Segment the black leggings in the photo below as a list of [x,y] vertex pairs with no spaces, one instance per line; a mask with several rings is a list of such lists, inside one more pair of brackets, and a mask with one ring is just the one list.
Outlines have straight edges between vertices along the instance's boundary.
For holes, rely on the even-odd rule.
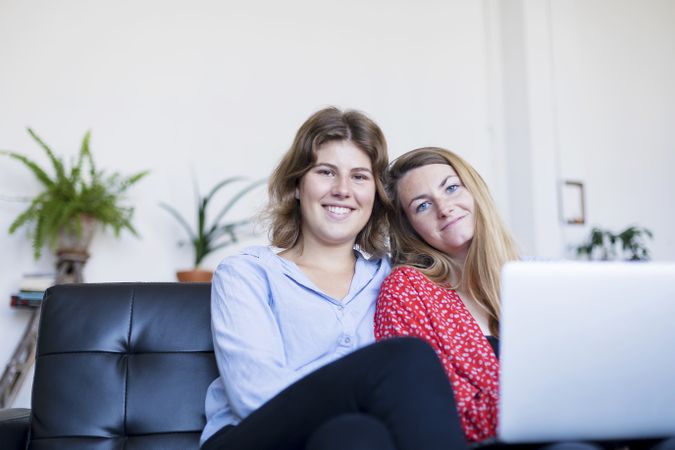
[[[321,368],[290,386],[256,410],[236,426],[227,426],[217,432],[204,443],[203,450],[456,450],[468,448],[457,413],[451,388],[446,375],[433,350],[423,341],[413,338],[395,338],[368,346]],[[553,450],[576,450],[598,448],[591,445],[578,443],[533,445],[526,448],[545,448]],[[524,448],[520,446],[495,445],[499,448]]]
[[341,449],[366,450],[446,450],[467,448],[454,403],[452,391],[446,375],[433,350],[424,342],[411,338],[395,338],[365,347],[317,370],[287,388],[267,402],[236,426],[221,429],[206,441],[202,448],[208,450],[318,450]]

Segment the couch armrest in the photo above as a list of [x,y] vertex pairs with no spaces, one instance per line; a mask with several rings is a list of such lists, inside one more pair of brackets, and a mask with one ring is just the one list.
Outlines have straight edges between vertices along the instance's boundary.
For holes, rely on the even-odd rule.
[[3,449],[14,450],[22,450],[26,448],[30,421],[30,409],[20,408],[14,408],[10,409],[0,409],[0,441]]

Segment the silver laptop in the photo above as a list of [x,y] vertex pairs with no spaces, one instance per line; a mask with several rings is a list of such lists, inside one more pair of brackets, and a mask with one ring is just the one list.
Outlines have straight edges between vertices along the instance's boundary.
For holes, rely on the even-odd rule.
[[500,334],[501,352],[500,409],[498,438],[506,442],[528,442],[579,439],[610,439],[675,436],[675,264],[641,263],[518,262],[505,265],[502,276],[502,314]]

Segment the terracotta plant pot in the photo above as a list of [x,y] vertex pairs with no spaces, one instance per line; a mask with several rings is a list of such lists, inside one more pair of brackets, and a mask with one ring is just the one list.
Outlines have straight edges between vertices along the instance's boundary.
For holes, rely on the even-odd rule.
[[190,269],[192,270],[177,271],[176,274],[178,281],[183,282],[211,282],[213,272],[211,271],[200,269]]

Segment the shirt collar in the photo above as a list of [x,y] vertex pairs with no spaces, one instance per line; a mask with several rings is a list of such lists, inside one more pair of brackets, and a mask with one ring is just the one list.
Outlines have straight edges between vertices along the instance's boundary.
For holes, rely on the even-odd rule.
[[366,259],[361,252],[355,249],[356,261],[354,273],[348,294],[342,299],[336,299],[326,294],[317,287],[294,262],[288,260],[277,255],[273,248],[265,246],[254,246],[243,249],[242,254],[257,257],[269,265],[282,271],[283,274],[288,277],[296,283],[314,292],[318,295],[334,304],[346,305],[352,301],[372,280],[376,276],[383,260],[377,258],[370,260]]

